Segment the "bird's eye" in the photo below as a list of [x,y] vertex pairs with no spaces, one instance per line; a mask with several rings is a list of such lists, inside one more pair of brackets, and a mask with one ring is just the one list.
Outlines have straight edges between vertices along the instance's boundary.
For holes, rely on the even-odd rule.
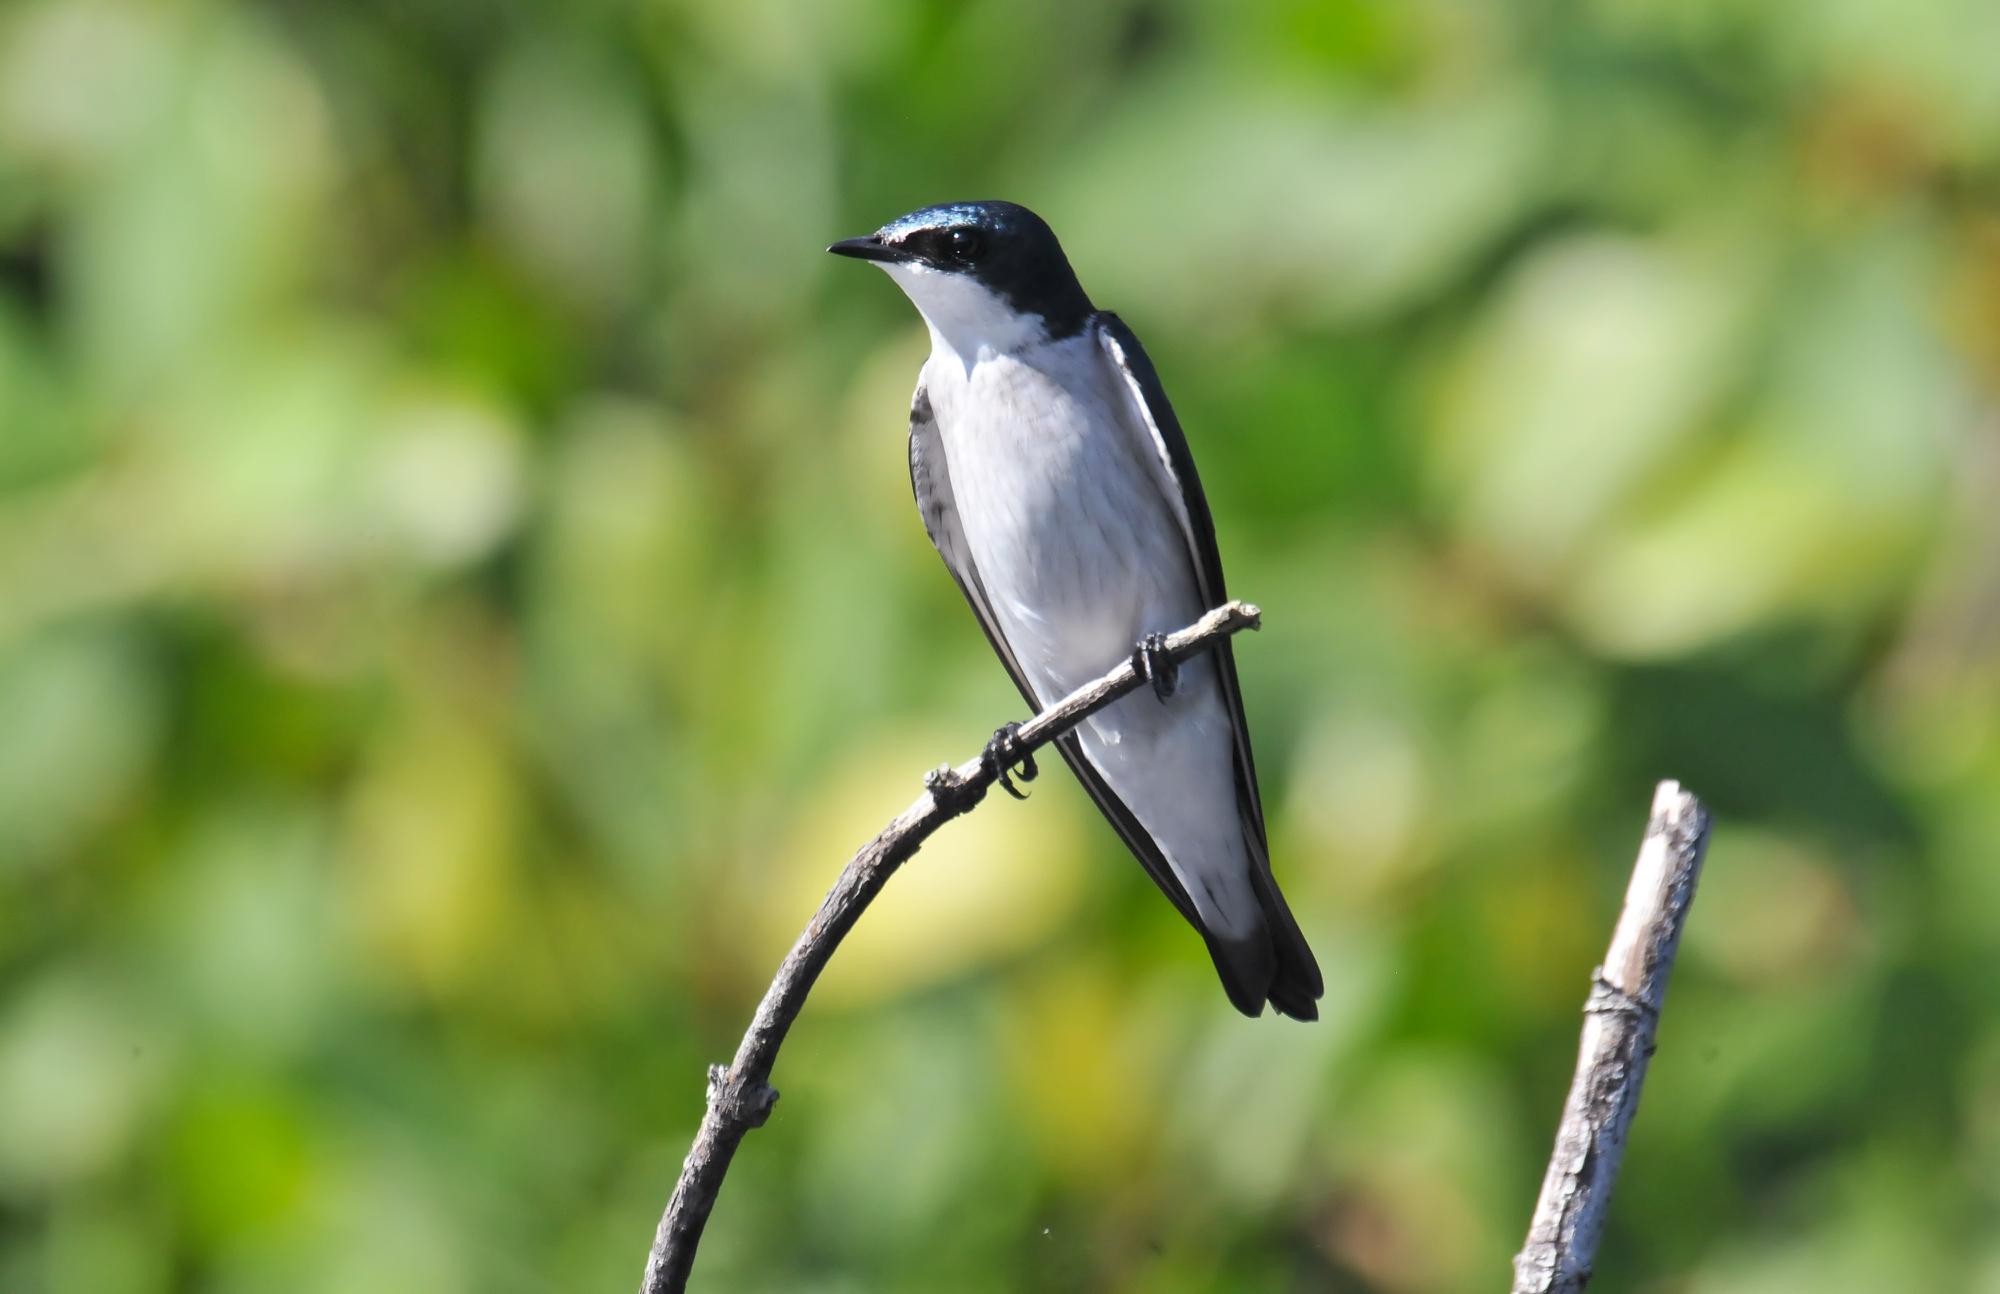
[[969,265],[978,259],[984,248],[984,241],[978,230],[970,227],[952,228],[945,236],[946,252],[956,263]]

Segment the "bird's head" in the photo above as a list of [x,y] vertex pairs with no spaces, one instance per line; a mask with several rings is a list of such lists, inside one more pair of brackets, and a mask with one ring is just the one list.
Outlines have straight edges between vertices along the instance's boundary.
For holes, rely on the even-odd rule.
[[1059,338],[1080,330],[1092,309],[1053,231],[1038,215],[1021,206],[1001,200],[937,205],[916,210],[886,224],[873,234],[834,243],[829,252],[877,263],[899,284],[935,331],[968,360],[981,348],[1006,351],[1036,334]]

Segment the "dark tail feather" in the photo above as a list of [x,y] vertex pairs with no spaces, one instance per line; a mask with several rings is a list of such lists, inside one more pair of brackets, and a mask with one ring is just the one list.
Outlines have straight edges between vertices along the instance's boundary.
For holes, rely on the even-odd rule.
[[1276,968],[1268,990],[1269,1000],[1279,1013],[1298,1020],[1309,1021],[1318,1019],[1317,1002],[1324,992],[1323,978],[1313,953],[1269,870],[1268,862],[1253,874],[1275,949]]
[[1260,867],[1253,873],[1264,918],[1259,928],[1241,940],[1229,940],[1203,932],[1207,946],[1230,1000],[1243,1015],[1260,1016],[1267,1000],[1280,1014],[1305,1022],[1318,1019],[1317,1001],[1323,993],[1323,980],[1315,959],[1299,927],[1267,869]]
[[1241,940],[1229,940],[1202,930],[1207,947],[1223,985],[1233,1005],[1246,1016],[1256,1017],[1262,1013],[1276,966],[1276,955],[1267,931],[1261,927]]

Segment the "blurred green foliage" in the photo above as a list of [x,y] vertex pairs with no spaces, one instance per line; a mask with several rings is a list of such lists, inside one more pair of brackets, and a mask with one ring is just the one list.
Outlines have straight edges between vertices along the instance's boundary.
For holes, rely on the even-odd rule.
[[778,1118],[739,1158],[701,1259],[715,1290],[1477,1291],[1501,1288],[1542,1171],[1589,971],[1608,931],[1655,777],[1684,778],[1721,819],[1603,1259],[1602,1288],[1695,1294],[2000,1289],[2000,8],[1985,0],[1593,0],[1550,4],[597,0],[585,4],[15,0],[0,11],[0,1289],[25,1293],[627,1290],[699,1112],[703,1063],[726,1055],[776,961],[851,848],[1018,707],[908,503],[903,414],[924,338],[890,284],[819,249],[925,201],[1002,195],[1038,207],[1064,235],[1088,287],[1146,337],[1192,434],[1237,592],[1266,606],[1270,627],[1240,648],[1280,872],[1329,973],[1324,1022],[1237,1018],[1192,937],[1061,773],[947,831],[866,919],[782,1058]]

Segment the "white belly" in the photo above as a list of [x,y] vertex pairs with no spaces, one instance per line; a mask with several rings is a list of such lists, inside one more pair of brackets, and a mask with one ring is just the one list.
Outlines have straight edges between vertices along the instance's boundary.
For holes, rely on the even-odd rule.
[[1123,424],[1088,334],[1023,355],[983,359],[968,372],[954,359],[931,365],[925,378],[940,429],[962,527],[996,614],[1045,701],[1104,672],[1129,653],[1143,633],[1180,628],[1202,612],[1184,539],[1154,470],[1134,454],[1140,445]]
[[[1042,704],[1048,704],[1128,657],[1143,634],[1181,628],[1204,612],[1186,539],[1143,430],[1125,422],[1124,400],[1089,331],[1078,337],[966,365],[951,351],[935,352],[924,373],[967,545],[1002,632]],[[1157,841],[1208,925],[1221,934],[1243,933],[1259,920],[1236,793],[1232,728],[1212,666],[1204,657],[1183,667],[1179,693],[1166,704],[1144,689],[1103,710],[1078,729],[1086,755]]]

